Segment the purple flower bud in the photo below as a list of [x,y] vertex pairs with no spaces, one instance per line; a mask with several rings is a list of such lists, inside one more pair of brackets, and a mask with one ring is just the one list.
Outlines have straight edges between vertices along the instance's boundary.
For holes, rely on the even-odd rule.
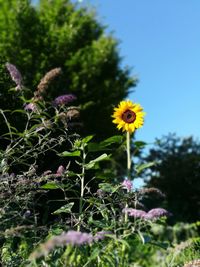
[[56,98],[55,99],[53,102],[54,107],[55,106],[59,106],[67,104],[75,100],[76,100],[76,96],[72,94],[65,94],[67,95],[63,95],[59,96]]
[[20,90],[22,87],[22,78],[21,74],[17,68],[13,64],[7,63],[5,64],[7,69],[8,70],[10,75],[12,79],[16,84],[17,85],[16,90]]
[[133,182],[127,179],[125,179],[122,183],[123,188],[127,190],[127,192],[130,192],[132,189],[132,185],[133,187],[132,183]]
[[28,111],[36,111],[37,109],[36,104],[32,103],[28,103],[30,104],[26,104],[24,107],[25,110]]
[[57,170],[56,175],[60,176],[65,172],[65,168],[61,165],[60,165]]
[[171,215],[171,213],[166,210],[162,208],[154,208],[156,209],[152,209],[146,214],[145,218],[148,219],[156,219],[158,218],[167,216],[167,217]]

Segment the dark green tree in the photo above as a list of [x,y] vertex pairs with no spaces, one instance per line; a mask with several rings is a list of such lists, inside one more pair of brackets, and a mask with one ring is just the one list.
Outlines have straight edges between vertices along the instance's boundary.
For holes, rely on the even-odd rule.
[[155,147],[149,151],[149,154],[146,159],[148,161],[155,161],[157,164],[149,169],[151,170],[149,177],[151,178],[147,181],[147,185],[151,187],[156,187],[162,190],[166,195],[166,202],[165,204],[169,210],[173,213],[172,219],[178,221],[193,222],[198,220],[200,215],[200,143],[191,137],[181,139],[174,135],[170,134],[157,141],[158,141]]
[[[118,52],[118,42],[111,36],[105,34],[105,27],[99,23],[92,12],[84,8],[79,8],[68,0],[40,0],[36,7],[32,6],[31,1],[27,0],[0,0],[0,54],[4,61],[7,61],[15,65],[21,72],[24,80],[24,84],[34,92],[41,78],[50,70],[57,67],[62,67],[62,75],[48,89],[45,100],[52,101],[56,96],[67,93],[74,93],[77,97],[77,104],[82,106],[83,134],[95,134],[101,139],[110,136],[115,133],[115,128],[111,122],[111,115],[113,106],[128,95],[129,89],[136,84],[136,80],[130,77],[130,69],[121,67],[121,58]],[[12,103],[9,101],[6,104],[8,108]],[[0,97],[6,99],[6,93]]]

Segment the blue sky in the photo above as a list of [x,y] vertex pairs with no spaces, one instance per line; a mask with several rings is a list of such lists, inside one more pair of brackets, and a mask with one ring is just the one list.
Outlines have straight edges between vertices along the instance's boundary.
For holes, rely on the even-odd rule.
[[134,93],[130,95],[130,99],[135,101],[141,103],[147,113],[144,127],[137,132],[137,138],[151,143],[156,137],[160,137],[170,132],[176,132],[178,136],[188,136],[192,135],[199,139],[200,131],[200,55],[200,0],[100,0],[82,0],[81,6],[90,3],[96,7],[98,20],[104,24],[108,25],[107,32],[112,32],[115,37],[120,40],[120,54],[123,58],[123,65],[128,65],[133,67],[132,74],[139,78],[139,82]]
[[200,125],[199,121],[200,111],[200,17],[200,0],[91,0],[85,0],[79,1],[73,0],[73,2],[79,2],[80,6],[91,4],[96,8],[97,16],[98,20],[103,24],[108,26],[107,31],[120,41],[119,48],[120,54],[123,58],[123,66],[128,65],[133,68],[132,73],[140,79],[134,93],[129,96],[131,100],[141,103],[147,113],[144,127],[138,131],[136,137],[149,143],[153,142],[155,138],[173,132],[182,137],[192,135],[196,138],[199,138],[200,132]]

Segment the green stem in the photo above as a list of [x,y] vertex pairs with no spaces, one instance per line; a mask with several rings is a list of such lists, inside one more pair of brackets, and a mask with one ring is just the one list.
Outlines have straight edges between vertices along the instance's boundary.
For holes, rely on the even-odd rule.
[[80,195],[79,210],[79,217],[78,221],[79,221],[77,230],[80,231],[81,221],[82,214],[83,208],[83,204],[84,192],[84,188],[85,184],[84,186],[85,170],[85,162],[86,156],[84,146],[83,147],[83,159],[82,166],[81,181],[81,190]]
[[[131,159],[130,142],[130,132],[127,131],[126,141],[127,147],[127,179],[130,180],[131,180]],[[126,248],[124,244],[122,246],[122,262],[123,266],[125,264],[126,254]],[[125,211],[125,216],[124,218],[125,226],[128,221],[128,215],[127,211]],[[126,201],[125,205],[125,209],[128,208],[128,204]],[[124,235],[126,235],[127,231],[125,229],[124,231]]]
[[131,158],[130,143],[130,134],[127,130],[127,141],[126,139],[127,143],[127,177],[130,181],[131,179]]

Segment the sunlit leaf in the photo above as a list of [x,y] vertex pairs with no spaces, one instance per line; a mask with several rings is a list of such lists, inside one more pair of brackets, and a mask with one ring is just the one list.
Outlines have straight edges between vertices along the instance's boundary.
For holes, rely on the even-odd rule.
[[70,213],[72,208],[74,204],[74,202],[71,202],[67,204],[58,209],[51,214],[69,213]]
[[42,189],[51,189],[49,190],[54,189],[58,189],[61,187],[57,184],[59,183],[53,182],[48,182],[50,183],[46,183],[46,184],[41,186]]
[[108,159],[110,157],[105,153],[95,159],[90,161],[90,162],[85,165],[86,170],[87,169],[90,169],[94,167],[96,163],[100,162],[100,161]]
[[71,157],[80,156],[81,152],[78,150],[70,152],[69,151],[65,151],[59,154],[59,156],[64,157]]
[[86,144],[87,143],[95,136],[91,135],[89,136],[88,136],[82,139],[82,143]]

